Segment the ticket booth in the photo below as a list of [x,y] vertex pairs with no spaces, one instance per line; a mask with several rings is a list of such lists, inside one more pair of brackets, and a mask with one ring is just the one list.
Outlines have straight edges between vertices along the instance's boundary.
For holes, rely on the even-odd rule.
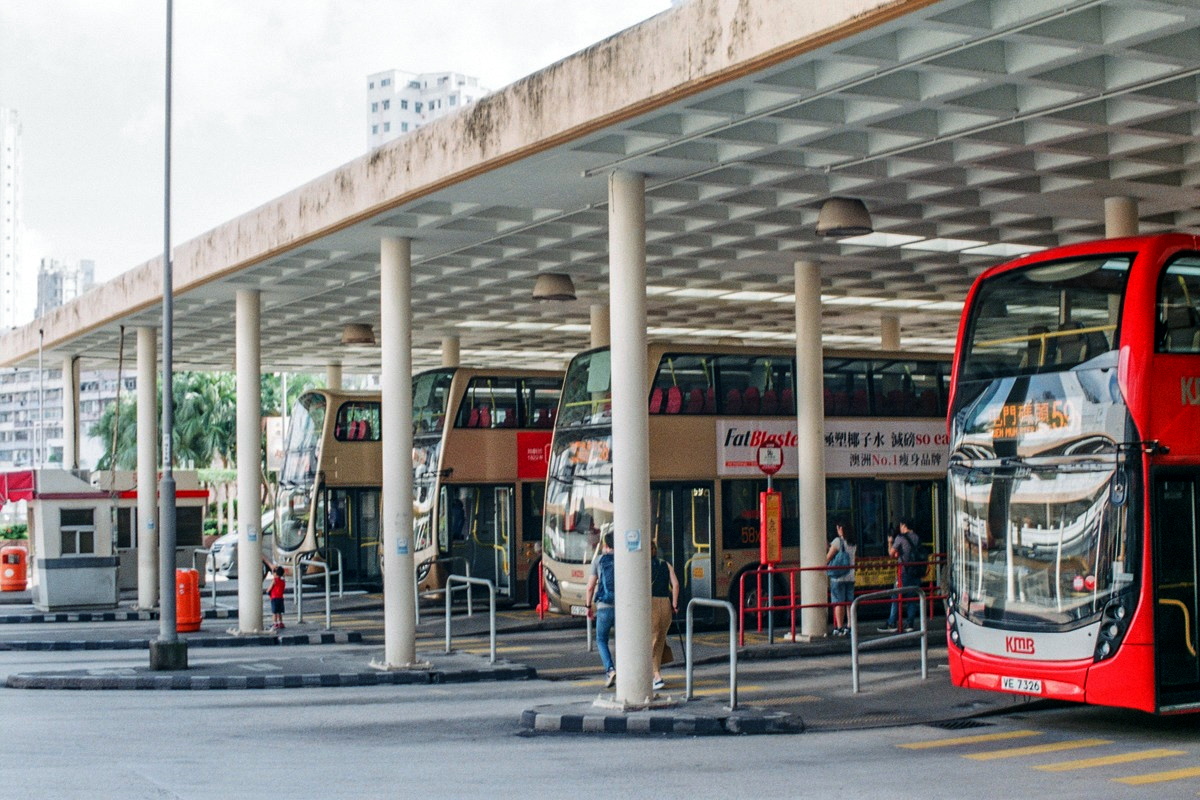
[[119,598],[117,579],[118,560],[115,553],[110,501],[107,496],[69,471],[43,469],[32,471],[32,485],[28,491],[29,540],[33,603],[38,610],[49,611],[82,608],[115,608]]
[[[109,497],[115,513],[113,523],[116,554],[119,560],[118,585],[121,590],[136,590],[138,579],[138,500],[137,472],[133,471],[100,471],[91,473],[91,484]],[[194,552],[202,546],[203,518],[208,499],[208,491],[202,487],[196,470],[176,470],[172,473],[176,483],[176,550],[175,565],[177,569],[200,569],[200,586],[205,584],[204,564],[194,564]],[[155,507],[157,513],[157,483],[151,490],[156,498]],[[156,523],[154,530],[157,536],[158,527]]]

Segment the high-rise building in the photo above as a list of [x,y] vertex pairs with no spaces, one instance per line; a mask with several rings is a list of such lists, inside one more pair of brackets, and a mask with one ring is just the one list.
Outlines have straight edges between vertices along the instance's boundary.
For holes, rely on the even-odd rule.
[[20,301],[21,290],[20,271],[21,195],[21,126],[16,110],[0,107],[0,330],[11,328],[26,320],[27,314],[22,313]]
[[416,129],[430,121],[474,102],[491,91],[480,85],[478,78],[452,72],[428,73],[411,73],[398,70],[390,70],[368,75],[367,107],[369,148],[374,148]]
[[37,296],[36,315],[40,317],[48,311],[80,296],[93,286],[95,269],[94,262],[90,260],[81,260],[74,262],[48,258],[42,258],[40,264],[37,280]]

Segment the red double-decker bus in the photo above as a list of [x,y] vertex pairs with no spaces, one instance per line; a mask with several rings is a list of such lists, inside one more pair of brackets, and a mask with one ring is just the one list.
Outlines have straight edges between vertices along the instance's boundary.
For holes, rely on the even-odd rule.
[[948,629],[951,675],[955,685],[1166,713],[1200,711],[1200,237],[1172,234],[1107,240],[1039,252],[984,272],[971,289],[964,310],[953,374],[950,415]]

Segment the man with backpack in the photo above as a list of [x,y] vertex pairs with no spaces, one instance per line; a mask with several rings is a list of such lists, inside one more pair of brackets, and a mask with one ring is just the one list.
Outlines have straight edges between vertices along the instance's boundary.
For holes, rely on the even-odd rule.
[[592,563],[585,594],[585,598],[588,614],[593,615],[596,621],[596,643],[606,674],[606,688],[612,687],[615,681],[615,664],[609,647],[608,640],[615,623],[614,558],[613,551],[613,534],[610,529],[603,536],[602,554],[595,559]]
[[[911,520],[902,520],[898,527],[898,534],[892,539],[888,553],[900,563],[898,587],[920,587],[926,571],[928,557],[919,537],[913,530]],[[892,605],[887,624],[878,630],[885,632],[898,632],[899,609],[902,603],[905,610],[904,628],[910,630],[917,628],[917,617],[919,610],[919,601],[915,593],[911,592],[905,594]]]

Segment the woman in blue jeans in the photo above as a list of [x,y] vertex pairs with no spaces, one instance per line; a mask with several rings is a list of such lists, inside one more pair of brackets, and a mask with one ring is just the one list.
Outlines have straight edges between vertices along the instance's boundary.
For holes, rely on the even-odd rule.
[[602,554],[592,562],[585,595],[587,608],[590,615],[594,614],[596,622],[596,643],[606,674],[606,687],[611,687],[615,681],[615,666],[608,642],[615,623],[615,609],[613,535],[611,530],[604,534]]

